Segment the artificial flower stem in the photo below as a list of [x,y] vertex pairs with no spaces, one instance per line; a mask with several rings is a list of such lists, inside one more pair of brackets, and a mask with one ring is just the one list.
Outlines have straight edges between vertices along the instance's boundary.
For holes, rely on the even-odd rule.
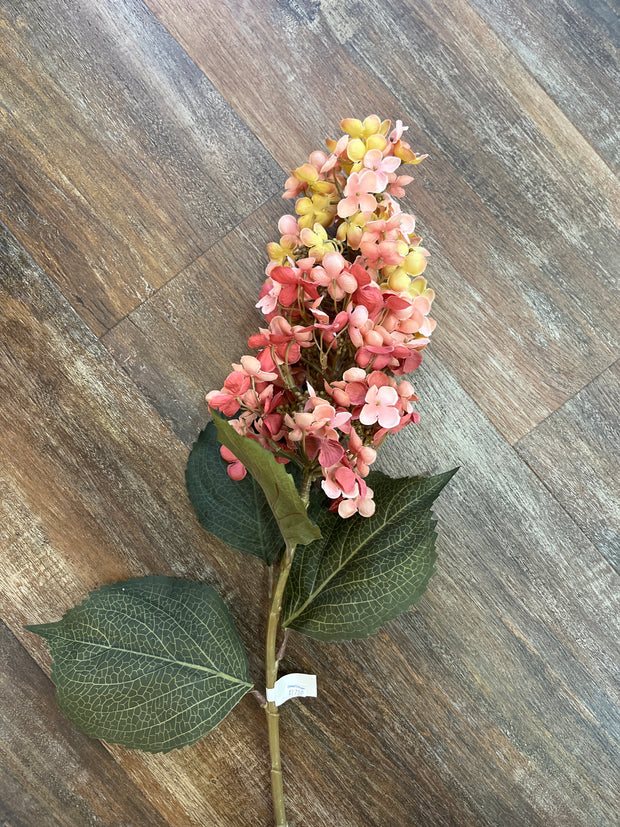
[[[270,605],[266,643],[266,683],[267,689],[273,688],[277,679],[279,660],[282,657],[289,631],[286,630],[282,646],[276,656],[276,643],[281,614],[283,595],[292,564],[295,546],[287,543]],[[271,762],[271,778],[275,823],[275,827],[288,827],[286,818],[282,774],[279,735],[279,711],[275,702],[267,701],[265,705],[267,721]],[[307,509],[310,489],[314,477],[311,471],[306,470],[302,483],[300,495]]]
[[[276,642],[277,632],[280,620],[284,590],[291,567],[295,547],[287,544],[278,578],[271,602],[267,629],[266,650],[266,681],[267,689],[272,689],[277,679],[278,667],[278,661],[276,655]],[[265,709],[266,712],[271,760],[271,772],[272,792],[275,821],[275,827],[287,827],[282,778],[282,772],[279,737],[279,709],[273,701],[267,701]]]

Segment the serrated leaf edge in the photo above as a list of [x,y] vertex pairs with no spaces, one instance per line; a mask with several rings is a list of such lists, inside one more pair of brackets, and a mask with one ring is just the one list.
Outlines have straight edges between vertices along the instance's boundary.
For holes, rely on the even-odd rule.
[[[328,584],[360,551],[377,533],[386,527],[388,520],[388,513],[390,521],[398,516],[401,512],[410,507],[413,502],[430,499],[432,503],[458,469],[458,467],[441,475],[436,475],[437,484],[426,490],[417,499],[408,501],[396,514],[387,512],[383,523],[364,539],[327,579],[321,584],[320,588],[311,594],[301,607],[288,617],[283,619],[282,626],[286,627],[295,628],[291,621],[299,617],[303,612],[325,588]],[[435,541],[437,534],[435,527],[438,522],[432,518],[432,541],[431,552],[435,553]],[[433,479],[431,478],[413,478],[404,477],[394,478],[396,482],[401,480],[424,479]],[[434,570],[424,582],[427,583]],[[399,610],[394,617],[398,615],[403,610]],[[382,621],[378,628],[386,621]],[[431,516],[434,510],[430,509]]]
[[[48,637],[39,631],[43,629],[54,630],[57,636],[69,641],[69,638],[58,634],[58,627],[71,612],[87,603],[93,594],[110,589],[117,586],[121,583],[129,584],[147,579],[161,582],[173,580],[183,581],[185,578],[177,578],[164,575],[146,575],[141,577],[134,577],[124,581],[117,581],[111,584],[105,584],[88,592],[87,596],[80,602],[71,607],[64,613],[59,621],[41,624],[32,624],[24,625],[24,629],[37,634],[47,641]],[[233,703],[224,717],[220,720],[216,726],[224,720],[237,705],[244,696],[254,687],[254,683],[248,683],[223,673],[217,673],[195,664],[149,655],[151,657],[186,666],[201,671],[206,671],[215,676],[224,676],[239,686],[239,697],[232,696]],[[133,751],[145,752],[151,754],[166,754],[193,745],[211,731],[213,727],[180,747],[172,747],[168,749],[153,749],[146,747],[134,748],[124,747]],[[60,708],[69,720],[73,721],[70,710],[66,709],[55,679],[61,674],[53,657],[50,678],[55,685],[58,703]],[[88,735],[104,742],[124,746],[121,741],[112,741],[91,733],[81,726],[74,724]],[[209,584],[187,580],[200,586],[208,586],[213,589],[220,600],[226,605],[217,591]],[[83,641],[90,645],[103,646],[100,644],[92,644],[87,641]],[[133,650],[124,650],[133,654]],[[139,651],[134,653],[144,655]]]
[[[249,552],[240,545],[235,545],[216,534],[205,525],[191,497],[190,488],[189,469],[192,455],[196,449],[201,447],[201,442],[208,427],[212,425],[218,430],[214,421],[208,423],[202,430],[194,441],[189,452],[184,474],[185,485],[189,500],[191,504],[197,519],[201,526],[210,534],[226,544],[231,549],[245,553],[249,553],[250,555],[259,559],[267,566],[271,566],[280,555],[285,547],[285,543],[280,530],[281,543],[280,547],[276,547],[271,551],[267,557],[253,552]],[[256,508],[256,513],[258,513],[257,486],[262,490],[257,480],[252,476],[252,494]],[[264,525],[261,519],[256,519],[261,540],[261,546],[263,546]],[[279,530],[279,524],[274,516]]]
[[[72,612],[88,603],[92,596],[99,593],[113,590],[121,584],[128,584],[143,582],[147,579],[151,581],[168,582],[172,580],[182,582],[187,582],[212,589],[219,599],[225,604],[218,592],[210,584],[162,575],[146,575],[142,577],[134,577],[124,581],[117,581],[111,584],[105,584],[88,592],[87,596],[80,602],[69,608],[58,621],[42,624],[26,625],[22,628],[37,634],[47,640],[48,638],[40,630],[44,629],[57,630],[54,637],[72,641],[73,639],[58,633],[58,628]],[[105,649],[110,648],[130,654],[140,655],[170,663],[188,667],[194,669],[207,672],[216,677],[222,677],[249,689],[253,688],[253,684],[242,681],[230,675],[197,664],[145,653],[138,650],[127,649],[118,646],[108,647],[102,644],[85,640],[79,641],[88,645]],[[56,665],[54,660],[53,669]]]

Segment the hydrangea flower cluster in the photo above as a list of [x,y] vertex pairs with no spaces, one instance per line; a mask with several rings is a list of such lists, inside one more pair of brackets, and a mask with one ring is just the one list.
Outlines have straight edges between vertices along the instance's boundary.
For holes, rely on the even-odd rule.
[[[402,212],[396,200],[413,177],[399,174],[401,164],[418,164],[425,156],[416,154],[402,137],[407,127],[371,115],[362,122],[354,118],[341,121],[342,138],[326,141],[329,153],[317,151],[287,179],[284,198],[295,199],[295,215],[285,215],[279,220],[280,240],[266,245],[270,260],[257,305],[263,312],[267,325],[247,341],[257,355],[245,355],[225,380],[223,389],[207,394],[208,405],[230,418],[235,429],[272,451],[280,463],[295,462],[314,478],[322,477],[322,488],[341,517],[374,514],[373,492],[364,481],[385,436],[420,420],[412,405],[418,399],[410,382],[394,379],[418,368],[436,322],[429,315],[434,294],[423,277],[428,255],[415,231],[415,216]],[[220,449],[232,479],[241,480],[247,470],[228,449]]]

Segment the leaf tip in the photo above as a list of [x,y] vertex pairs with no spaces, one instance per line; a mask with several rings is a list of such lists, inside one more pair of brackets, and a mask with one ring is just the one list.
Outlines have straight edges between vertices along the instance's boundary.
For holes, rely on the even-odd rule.
[[456,466],[456,467],[448,471],[435,475],[432,479],[435,483],[435,487],[437,495],[442,490],[460,469],[460,466]]

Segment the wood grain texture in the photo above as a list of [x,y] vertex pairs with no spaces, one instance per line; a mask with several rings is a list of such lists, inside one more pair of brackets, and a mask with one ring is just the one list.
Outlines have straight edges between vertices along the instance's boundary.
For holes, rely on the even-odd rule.
[[[332,647],[295,637],[285,668],[319,674],[321,708],[286,709],[284,729],[310,752],[303,729],[313,722],[312,736],[338,743],[342,759],[324,769],[344,776],[354,766],[372,786],[364,792],[357,817],[340,792],[337,797],[342,825],[384,824],[389,815],[376,807],[382,790],[399,791],[391,806],[392,824],[460,824],[589,824],[590,812],[603,824],[612,823],[616,715],[613,684],[615,575],[567,514],[515,454],[431,353],[413,379],[421,399],[422,427],[407,431],[385,451],[384,465],[392,475],[439,472],[460,463],[462,468],[441,498],[442,532],[451,531],[428,597],[417,615],[406,615],[373,640]],[[103,340],[184,441],[191,443],[205,419],[204,392],[220,384],[227,371],[226,348],[238,345],[230,359],[238,359],[257,320],[249,294],[232,341],[226,327],[239,299],[217,279],[219,261],[237,259],[225,276],[244,296],[249,289],[247,261],[258,257],[264,241],[260,227],[275,219],[280,208],[275,198],[268,209],[260,210],[106,336]],[[289,766],[295,766],[295,745],[283,745]],[[221,369],[214,386],[200,384]],[[324,703],[335,718],[323,721]],[[305,765],[302,780],[312,778],[310,767]],[[381,708],[381,726],[371,723]]]
[[287,204],[277,195],[221,240],[176,278],[104,336],[102,340],[124,369],[187,446],[191,446],[208,418],[208,407],[204,398],[207,391],[220,386],[230,369],[230,362],[248,351],[247,340],[258,328],[264,318],[254,306],[264,277],[265,242],[271,237]]
[[[600,5],[588,32],[587,0],[562,0],[548,20],[527,0],[522,29],[490,0],[364,4],[355,0],[220,0],[148,0],[160,23],[139,0],[90,4],[6,0],[0,9],[1,125],[0,213],[18,238],[0,227],[0,616],[29,654],[9,643],[0,662],[13,676],[0,717],[0,819],[12,824],[168,824],[172,827],[265,827],[271,820],[265,716],[250,696],[197,746],[165,755],[145,755],[107,744],[100,776],[89,784],[100,745],[84,740],[44,741],[38,758],[36,733],[51,733],[60,719],[38,665],[49,670],[48,649],[21,624],[54,620],[100,584],[151,571],[209,581],[222,593],[248,650],[252,675],[261,690],[267,586],[260,561],[228,550],[196,524],[182,481],[188,447],[206,420],[205,392],[219,385],[261,318],[253,307],[278,217],[289,207],[279,196],[286,169],[299,164],[346,115],[375,112],[409,123],[411,144],[432,157],[416,170],[409,201],[433,258],[427,273],[437,292],[438,329],[415,380],[422,422],[386,444],[382,464],[389,473],[432,473],[462,466],[440,500],[439,568],[421,604],[367,640],[329,645],[291,635],[283,669],[318,674],[319,698],[292,701],[282,709],[282,746],[291,827],[612,827],[618,811],[618,576],[605,558],[612,473],[608,451],[616,320],[611,275],[617,190],[603,128],[608,93],[607,74],[593,96],[602,119],[587,126],[593,103],[572,94],[580,65],[588,89],[612,53],[601,29],[608,12]],[[592,488],[605,520],[572,497],[584,484]],[[519,45],[534,24],[530,55]],[[47,773],[38,759],[61,757]]]
[[29,2],[7,0],[0,9],[0,139],[3,147],[0,163],[0,217],[59,286],[96,334],[101,334],[182,269],[274,192],[278,170],[274,162],[179,46],[139,0],[120,3],[109,0],[97,3]]
[[[54,287],[4,230],[0,250],[0,305],[2,309],[0,340],[0,454],[3,459],[0,475],[0,552],[4,586],[0,592],[0,616],[42,666],[49,669],[49,655],[43,641],[22,629],[22,624],[56,619],[98,585],[146,573],[169,574],[212,582],[232,607],[240,633],[251,640],[261,617],[255,600],[244,600],[241,594],[261,573],[261,564],[249,557],[244,566],[198,526],[187,498],[183,476],[187,451],[173,436]],[[242,768],[249,770],[247,789],[266,818],[268,803],[264,780],[252,772],[262,764],[262,730],[256,733],[256,756],[244,753],[248,735],[244,711],[235,720],[228,718],[215,737],[201,743],[191,755],[195,772],[179,770],[188,759],[180,752],[180,766],[173,755],[162,758],[110,747],[117,761],[169,824],[226,823],[227,814],[234,811]],[[258,650],[251,657],[254,675],[260,675]],[[251,699],[243,701],[242,710],[254,703]]]
[[[391,471],[435,471],[461,461],[460,481],[443,498],[440,570],[417,613],[405,615],[372,640],[327,647],[295,636],[284,668],[320,674],[321,701],[287,705],[282,735],[293,825],[327,824],[332,820],[355,827],[424,824],[570,824],[611,823],[614,805],[614,692],[612,669],[616,641],[612,603],[618,591],[613,572],[566,514],[436,360],[429,359],[417,377],[426,423],[409,444],[394,446]],[[215,581],[231,604],[258,680],[263,622],[257,615],[257,561],[228,553],[195,526],[184,496],[181,477],[185,453],[51,286],[8,239],[3,255],[3,418],[4,491],[2,615],[41,663],[48,663],[43,644],[21,630],[21,622],[55,618],[98,583],[151,569]],[[194,748],[164,756],[147,756],[109,748],[119,763],[170,824],[261,825],[269,820],[263,713],[248,698],[232,717]]]
[[471,4],[495,30],[541,85],[603,157],[617,170],[620,159],[620,149],[616,101],[619,81],[618,64],[618,44],[620,37],[620,20],[614,5],[603,0],[562,0],[558,2],[522,2],[516,15],[513,5],[502,0],[471,0]]
[[618,467],[620,459],[620,389],[619,374],[620,364],[616,363],[515,445],[517,451],[571,514],[575,521],[616,570],[620,570],[620,494],[618,486]]
[[[450,651],[438,657],[457,657],[456,728],[459,713],[473,716],[475,732],[484,732],[490,760],[482,768],[492,789],[488,802],[505,802],[506,815],[497,810],[489,823],[524,824],[613,824],[619,799],[612,779],[617,772],[619,723],[617,671],[618,579],[616,574],[477,410],[465,409],[462,391],[431,354],[413,380],[423,401],[421,429],[405,429],[388,447],[379,464],[391,474],[416,473],[421,469],[434,472],[457,462],[462,467],[436,506],[443,538],[439,575],[431,589],[429,624],[442,629],[434,643],[438,647],[445,633],[450,640]],[[497,779],[507,772],[516,789],[502,797]],[[480,748],[472,748],[474,776],[481,769]],[[431,680],[429,672],[425,679],[443,688],[450,685],[449,675]],[[521,796],[536,814],[521,810]]]
[[164,827],[167,823],[148,802],[99,742],[89,739],[64,717],[57,704],[53,685],[4,624],[0,623],[0,824],[12,827],[26,827],[37,824],[41,827],[101,827],[114,824],[120,827]]
[[[512,442],[521,437],[614,361],[616,352],[612,284],[618,187],[607,166],[497,36],[466,3],[383,3],[373,9],[371,23],[362,2],[331,0],[325,3],[237,2],[196,2],[188,16],[184,0],[149,0],[153,10],[282,166],[295,167],[322,144],[325,133],[337,136],[341,117],[375,112],[412,125],[408,137],[416,149],[432,157],[414,172],[416,179],[404,204],[418,214],[418,228],[434,257],[426,273],[438,292],[437,313],[447,337],[438,331],[435,349],[500,431]],[[294,96],[294,116],[282,118],[283,83]],[[266,61],[256,42],[267,44],[272,59]],[[245,25],[237,25],[241,9]]]

